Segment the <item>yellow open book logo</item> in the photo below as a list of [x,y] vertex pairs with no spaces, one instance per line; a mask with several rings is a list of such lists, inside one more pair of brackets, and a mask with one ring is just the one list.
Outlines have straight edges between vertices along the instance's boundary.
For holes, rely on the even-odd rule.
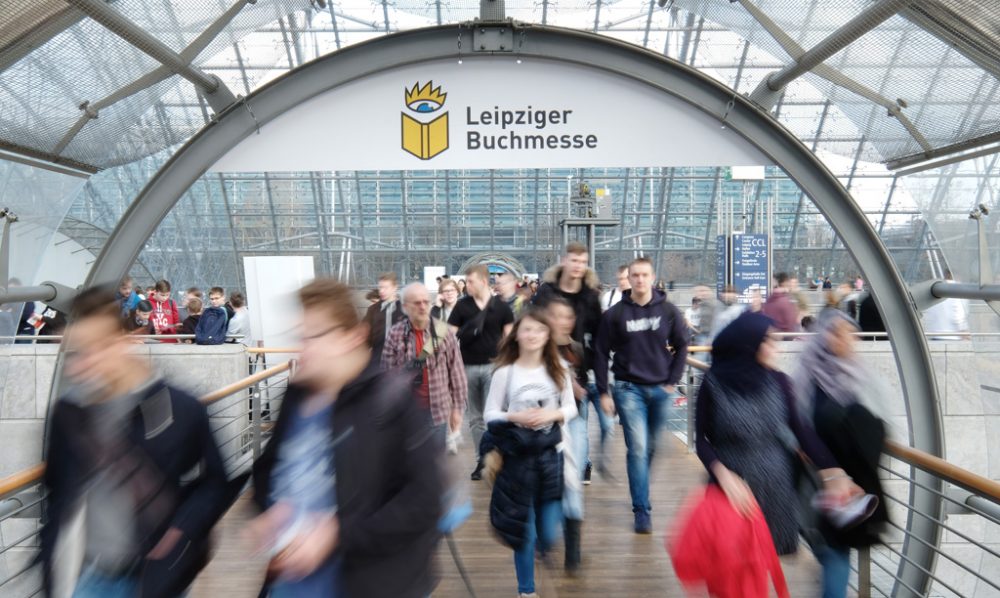
[[421,87],[418,81],[411,89],[405,90],[405,102],[407,109],[415,115],[401,112],[402,149],[423,160],[429,160],[449,148],[448,112],[437,114],[443,107],[448,93],[442,93],[440,85],[435,88],[432,81],[429,81]]

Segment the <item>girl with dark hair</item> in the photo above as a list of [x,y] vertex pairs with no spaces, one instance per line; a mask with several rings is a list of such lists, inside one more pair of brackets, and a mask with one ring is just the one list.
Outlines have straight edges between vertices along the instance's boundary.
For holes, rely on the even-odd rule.
[[571,373],[560,356],[548,320],[540,308],[530,307],[523,312],[501,344],[484,412],[489,432],[483,439],[483,453],[497,450],[504,460],[493,487],[490,509],[491,523],[504,543],[513,549],[519,597],[535,597],[534,566],[536,543],[543,555],[555,540],[562,514],[563,475],[562,434],[559,426],[577,415]]
[[777,370],[778,343],[770,336],[773,321],[760,314],[744,313],[724,329],[713,342],[712,363],[699,392],[696,410],[697,453],[710,474],[710,481],[722,489],[733,508],[745,516],[751,515],[758,506],[763,513],[779,555],[795,553],[798,543],[799,529],[796,472],[803,452],[818,468],[824,491],[835,501],[842,504],[861,491],[838,465],[826,446],[809,427],[803,425],[797,413],[795,393],[789,378]]
[[867,371],[855,350],[857,339],[853,334],[861,329],[856,322],[844,313],[830,309],[822,314],[818,323],[818,334],[811,339],[802,353],[796,378],[796,384],[804,417],[811,422],[818,435],[846,471],[866,493],[878,497],[878,503],[872,516],[848,529],[837,529],[824,520],[818,520],[818,533],[806,536],[823,569],[823,598],[842,598],[846,596],[850,571],[850,549],[870,546],[880,542],[880,534],[888,517],[878,471],[878,465],[886,435],[884,423],[864,401],[878,395],[878,383]]

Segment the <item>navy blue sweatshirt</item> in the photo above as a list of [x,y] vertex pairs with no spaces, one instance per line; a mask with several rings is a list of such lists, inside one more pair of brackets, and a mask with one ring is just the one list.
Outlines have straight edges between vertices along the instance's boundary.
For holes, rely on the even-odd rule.
[[621,302],[615,305],[604,314],[599,327],[595,350],[594,369],[597,389],[600,394],[608,394],[608,364],[610,353],[615,353],[612,369],[616,379],[646,385],[675,385],[681,380],[686,360],[688,343],[686,325],[682,315],[676,306],[666,300],[666,294],[654,289],[651,301],[642,307],[632,300],[630,291],[625,292]]

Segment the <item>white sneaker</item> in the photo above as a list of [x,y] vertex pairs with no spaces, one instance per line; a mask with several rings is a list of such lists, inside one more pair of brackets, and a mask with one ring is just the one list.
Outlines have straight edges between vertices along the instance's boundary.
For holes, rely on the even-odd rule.
[[536,593],[524,594],[526,593],[519,593],[518,598],[539,598],[538,594]]

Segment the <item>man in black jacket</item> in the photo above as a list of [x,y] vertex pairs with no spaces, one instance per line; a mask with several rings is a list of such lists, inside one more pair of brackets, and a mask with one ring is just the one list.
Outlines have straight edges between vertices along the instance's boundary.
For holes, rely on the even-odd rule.
[[368,326],[359,320],[350,288],[334,280],[320,279],[304,287],[299,294],[303,307],[303,346],[294,381],[288,390],[270,444],[254,466],[254,499],[264,512],[250,526],[261,545],[273,555],[267,571],[270,596],[375,598],[384,597],[425,597],[434,587],[433,557],[439,536],[436,526],[441,513],[442,487],[439,457],[444,454],[443,440],[432,434],[431,422],[414,397],[410,376],[381,372],[371,353]]
[[[209,532],[228,506],[230,498],[224,466],[211,432],[206,410],[193,396],[173,388],[156,378],[123,332],[119,308],[111,289],[94,288],[81,293],[74,302],[66,341],[69,347],[64,370],[71,385],[68,393],[55,404],[51,419],[44,483],[48,491],[46,517],[41,536],[41,554],[48,596],[57,588],[75,587],[74,596],[106,595],[112,586],[127,595],[174,596],[182,593],[209,559]],[[66,524],[80,515],[84,524],[83,561],[79,580],[66,579],[62,574],[68,563],[55,561],[55,547]]]

